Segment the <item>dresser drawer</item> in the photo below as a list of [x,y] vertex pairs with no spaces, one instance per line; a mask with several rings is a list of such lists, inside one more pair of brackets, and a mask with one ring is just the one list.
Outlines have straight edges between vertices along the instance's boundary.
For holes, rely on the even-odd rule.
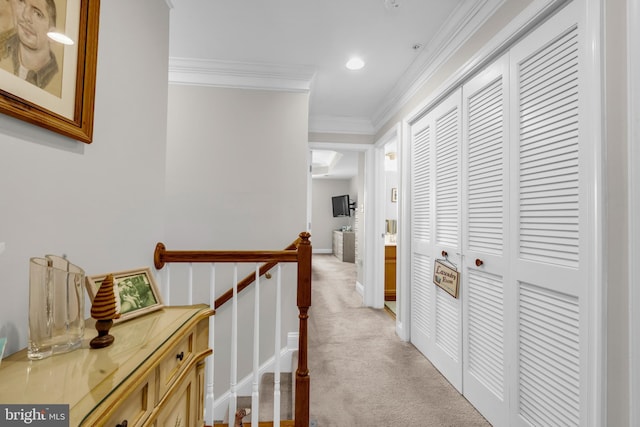
[[107,420],[104,424],[105,426],[114,427],[118,425],[124,425],[123,422],[126,421],[127,427],[142,426],[155,406],[156,398],[155,391],[156,377],[155,371],[148,375],[144,382],[139,386],[127,397],[120,403],[117,409]]
[[199,422],[198,418],[196,400],[200,396],[197,387],[197,374],[195,368],[183,379],[171,393],[169,398],[163,404],[154,427],[195,427]]
[[164,357],[159,366],[159,398],[161,399],[172,384],[182,371],[189,363],[193,357],[195,346],[195,337],[193,329],[188,335],[169,351],[169,353]]

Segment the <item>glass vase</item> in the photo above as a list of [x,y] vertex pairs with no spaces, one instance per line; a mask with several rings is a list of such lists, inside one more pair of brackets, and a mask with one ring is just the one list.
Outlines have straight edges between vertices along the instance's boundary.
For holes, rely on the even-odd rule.
[[71,351],[81,347],[84,334],[84,271],[61,257],[47,254],[44,258],[30,258],[29,284],[30,288],[29,299],[29,331],[28,354],[29,359],[36,360],[45,358],[55,354]]

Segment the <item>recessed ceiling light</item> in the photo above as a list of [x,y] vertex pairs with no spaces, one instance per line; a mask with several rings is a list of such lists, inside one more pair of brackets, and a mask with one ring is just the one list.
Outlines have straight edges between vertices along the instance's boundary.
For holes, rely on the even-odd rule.
[[391,9],[398,8],[400,5],[398,1],[399,0],[384,0],[384,4],[387,9]]
[[365,64],[363,60],[357,57],[353,57],[346,63],[346,67],[350,70],[359,70],[363,68]]
[[73,45],[74,41],[70,38],[64,34],[57,32],[53,31],[47,33],[47,36],[51,39],[62,44],[67,45]]

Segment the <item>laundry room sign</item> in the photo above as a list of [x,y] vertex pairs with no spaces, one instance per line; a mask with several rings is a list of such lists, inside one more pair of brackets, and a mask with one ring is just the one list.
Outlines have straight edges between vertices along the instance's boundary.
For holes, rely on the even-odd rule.
[[459,282],[459,272],[455,269],[445,264],[440,260],[436,260],[434,264],[434,269],[433,282],[455,298],[458,298]]

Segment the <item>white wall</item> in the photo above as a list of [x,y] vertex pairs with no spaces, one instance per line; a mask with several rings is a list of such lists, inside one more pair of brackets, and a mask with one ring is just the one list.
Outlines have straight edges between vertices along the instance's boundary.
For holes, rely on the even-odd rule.
[[356,251],[357,283],[361,285],[365,284],[364,262],[365,250],[367,243],[365,237],[365,225],[367,217],[365,207],[365,167],[366,161],[365,156],[365,152],[358,153],[358,173],[356,178],[352,180],[352,188],[355,188],[357,193],[357,202],[355,214],[358,222],[356,233]]
[[101,3],[97,79],[93,144],[86,145],[0,114],[0,242],[6,242],[6,250],[0,257],[0,336],[8,336],[8,354],[27,346],[28,320],[28,258],[48,254],[64,254],[91,275],[152,265],[154,244],[163,238],[162,207],[164,188],[169,8],[165,2],[154,0],[109,0]]
[[[629,101],[626,113],[628,118],[629,132],[626,139],[629,154],[627,160],[629,195],[629,240],[630,246],[628,255],[629,263],[629,283],[638,283],[640,276],[640,264],[634,261],[640,258],[640,172],[635,166],[640,163],[640,147],[637,143],[640,139],[640,81],[636,78],[640,73],[640,46],[637,42],[640,38],[640,2],[636,0],[627,0],[626,25],[627,39],[627,90]],[[629,402],[640,402],[640,286],[629,286],[629,357],[630,363],[629,370]],[[629,405],[629,425],[640,425],[640,405]]]
[[398,188],[399,180],[397,171],[385,171],[385,190],[384,194],[386,219],[398,220],[398,202],[393,202],[391,197],[393,188]]
[[354,217],[333,217],[331,197],[340,195],[349,194],[351,199],[355,200],[356,193],[352,191],[351,185],[352,179],[312,179],[312,235],[314,252],[323,253],[332,253],[332,241],[333,231],[342,228],[342,226],[353,225]]
[[605,154],[603,164],[605,168],[607,187],[605,197],[607,222],[605,233],[607,239],[605,257],[607,308],[606,322],[607,338],[607,426],[622,426],[631,425],[629,417],[630,409],[629,386],[630,371],[629,350],[629,297],[630,293],[629,262],[629,237],[628,162],[629,150],[627,112],[627,83],[626,15],[625,2],[603,2],[605,7],[605,38],[604,43],[606,63],[604,72],[605,78],[605,107],[604,112],[606,119],[604,140]]
[[170,85],[169,92],[167,162],[167,242],[169,247],[184,246],[218,249],[282,249],[296,239],[299,233],[306,230],[306,203],[308,95],[304,93],[228,89],[175,85]]

